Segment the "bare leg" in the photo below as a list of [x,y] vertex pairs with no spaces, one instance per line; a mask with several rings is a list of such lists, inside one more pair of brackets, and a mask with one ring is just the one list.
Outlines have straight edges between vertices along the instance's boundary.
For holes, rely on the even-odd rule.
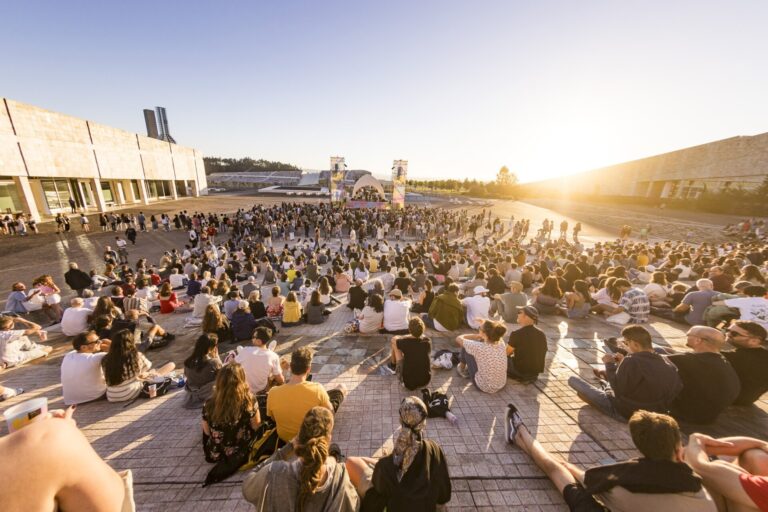
[[378,459],[367,457],[348,457],[345,462],[350,482],[354,485],[362,498],[367,490],[364,486],[361,490],[361,483],[364,483],[366,474],[371,466],[375,465]]
[[565,464],[558,461],[548,452],[544,448],[537,440],[533,438],[526,427],[522,427],[517,430],[517,434],[515,438],[515,444],[530,456],[536,464],[548,477],[560,492],[568,485],[577,483],[577,480]]

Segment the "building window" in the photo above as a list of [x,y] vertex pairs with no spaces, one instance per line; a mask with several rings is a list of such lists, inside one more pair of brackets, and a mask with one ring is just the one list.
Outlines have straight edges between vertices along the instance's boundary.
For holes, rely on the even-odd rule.
[[22,206],[14,181],[10,180],[8,181],[0,180],[0,213],[6,214],[9,213],[14,213],[22,211]]
[[102,195],[106,204],[114,204],[115,202],[113,191],[110,183],[103,181],[101,183]]
[[147,185],[149,197],[152,199],[156,199],[170,197],[172,197],[171,182],[166,180],[147,180]]
[[71,194],[68,182],[64,179],[41,179],[40,181],[49,211],[52,212],[56,210],[69,209],[69,199],[71,198]]

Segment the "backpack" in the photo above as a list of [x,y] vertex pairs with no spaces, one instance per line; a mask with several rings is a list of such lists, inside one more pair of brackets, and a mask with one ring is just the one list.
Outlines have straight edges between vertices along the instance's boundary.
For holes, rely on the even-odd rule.
[[428,413],[428,417],[432,418],[437,417],[446,417],[446,413],[450,411],[449,399],[446,394],[437,391],[431,392],[428,388],[424,388],[422,391],[423,400],[427,407]]

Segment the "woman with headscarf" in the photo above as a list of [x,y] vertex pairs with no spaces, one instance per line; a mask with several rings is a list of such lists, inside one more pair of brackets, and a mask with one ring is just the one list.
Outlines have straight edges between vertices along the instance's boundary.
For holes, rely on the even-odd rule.
[[243,494],[246,500],[255,505],[257,510],[264,512],[292,511],[305,512],[353,512],[358,509],[359,499],[354,487],[350,481],[344,464],[338,462],[331,453],[331,437],[334,421],[333,414],[329,409],[318,406],[309,410],[305,416],[297,436],[266,461],[247,475],[243,483]]
[[424,437],[424,433],[428,411],[423,401],[416,396],[404,398],[399,409],[400,427],[395,433],[394,450],[391,454],[378,460],[359,457],[349,457],[346,463],[351,480],[363,498],[361,512],[379,512],[384,510],[388,512],[433,511],[441,509],[451,499],[451,484],[445,455],[437,443]]

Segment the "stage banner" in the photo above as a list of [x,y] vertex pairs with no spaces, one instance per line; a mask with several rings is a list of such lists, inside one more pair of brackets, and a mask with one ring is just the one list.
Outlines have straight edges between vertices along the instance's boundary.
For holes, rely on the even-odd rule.
[[378,201],[371,201],[351,200],[346,202],[346,207],[354,209],[367,208],[383,210],[386,210],[390,208],[390,204],[388,202]]
[[344,157],[330,157],[330,169],[329,188],[331,199],[331,204],[340,206],[344,204],[345,197],[344,181],[346,170],[346,166]]
[[399,209],[404,208],[405,204],[405,196],[407,173],[407,168],[408,162],[405,160],[395,160],[392,169],[392,179],[393,187],[391,199],[392,207]]

